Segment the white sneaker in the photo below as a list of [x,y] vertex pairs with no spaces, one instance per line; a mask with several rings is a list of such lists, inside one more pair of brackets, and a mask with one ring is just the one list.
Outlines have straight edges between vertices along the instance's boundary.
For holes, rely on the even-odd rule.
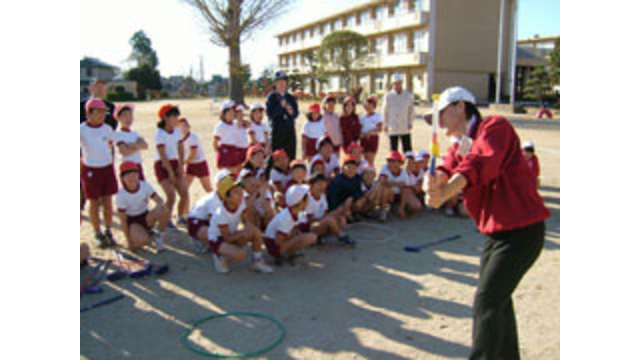
[[214,268],[218,273],[226,274],[230,271],[227,263],[225,258],[214,254],[213,256],[213,260]]
[[192,243],[193,249],[196,254],[204,254],[208,252],[208,248],[207,250],[204,245],[199,241],[193,238],[190,238],[190,239]]
[[154,233],[153,236],[153,237],[155,244],[156,250],[159,252],[164,252],[166,249],[163,239],[165,236],[165,234],[163,232],[162,234],[158,233]]
[[255,260],[252,265],[253,270],[260,273],[270,274],[273,273],[273,269],[269,266],[267,265],[265,260],[263,259],[259,259],[261,260]]

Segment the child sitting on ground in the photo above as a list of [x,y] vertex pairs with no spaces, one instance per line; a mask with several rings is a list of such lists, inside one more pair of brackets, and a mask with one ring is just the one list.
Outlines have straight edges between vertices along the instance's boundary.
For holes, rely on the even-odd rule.
[[[126,162],[121,165],[120,170],[120,175],[122,182],[122,187],[116,197],[116,203],[120,220],[121,226],[127,242],[129,250],[136,251],[150,245],[153,237],[157,251],[163,251],[165,231],[170,219],[170,213],[163,200],[147,182],[140,179],[140,174],[139,167],[136,163],[130,162]],[[148,207],[150,198],[157,204],[156,208],[150,211]],[[155,234],[151,230],[158,224],[159,233]]]
[[[263,237],[259,229],[250,223],[244,199],[244,191],[240,183],[234,179],[232,174],[222,179],[217,185],[218,196],[222,199],[221,205],[216,208],[212,214],[208,234],[208,238],[210,242],[210,249],[213,254],[214,269],[219,273],[229,273],[228,261],[242,262],[246,259],[247,253],[245,249],[246,245],[250,245],[252,252],[252,269],[257,272],[264,273],[272,273],[273,271],[266,263],[263,256]],[[243,231],[239,229],[241,222],[244,226]]]
[[337,237],[339,242],[346,243],[350,243],[349,236],[344,232],[347,222],[346,217],[337,212],[330,213],[326,196],[327,185],[328,185],[327,179],[323,174],[319,173],[310,178],[310,191],[308,204],[305,210],[306,218],[300,229],[304,232],[314,232],[318,237],[318,244],[322,243],[321,239],[325,236],[333,235]]
[[291,176],[289,166],[289,158],[287,154],[284,150],[278,150],[272,155],[273,166],[270,172],[270,180],[269,182],[275,195],[276,203],[282,208],[286,207],[286,203],[285,196],[287,188],[287,185],[291,179]]
[[298,255],[296,253],[317,243],[317,235],[313,233],[302,233],[299,229],[300,218],[303,216],[308,203],[309,189],[308,185],[294,185],[286,192],[286,203],[287,207],[280,211],[269,224],[265,233],[265,244],[269,253],[274,259],[276,265],[281,266],[286,257],[292,266],[295,265],[295,259]]
[[342,171],[331,183],[328,189],[328,199],[330,211],[338,211],[342,214],[351,222],[357,220],[361,215],[365,214],[372,209],[367,206],[368,202],[362,191],[362,176],[357,174],[358,160],[351,156],[347,156],[343,161]]
[[423,189],[424,187],[424,180],[426,173],[422,166],[424,162],[422,157],[413,155],[413,152],[408,152],[405,156],[407,160],[407,164],[406,169],[408,176],[408,186],[420,203],[421,207],[425,207],[425,196],[426,194]]
[[243,169],[239,176],[245,191],[245,200],[249,217],[249,221],[259,229],[264,230],[273,218],[275,216],[275,212],[272,194],[268,185],[257,178],[256,173],[247,169]]
[[305,184],[308,172],[307,170],[307,166],[305,162],[301,160],[295,160],[290,163],[291,179],[286,186],[287,191],[291,186],[298,185],[303,185]]
[[404,160],[403,155],[396,151],[392,151],[387,159],[387,164],[382,167],[379,180],[384,189],[383,190],[384,205],[391,204],[397,207],[398,216],[403,219],[407,217],[407,212],[417,212],[421,207],[420,203],[413,192],[409,187],[409,179],[407,173],[402,167]]
[[314,156],[311,160],[311,164],[314,164],[318,161],[323,161],[325,170],[324,174],[330,181],[340,172],[340,167],[338,157],[334,152],[334,145],[330,137],[325,136],[318,141],[318,149],[319,153]]

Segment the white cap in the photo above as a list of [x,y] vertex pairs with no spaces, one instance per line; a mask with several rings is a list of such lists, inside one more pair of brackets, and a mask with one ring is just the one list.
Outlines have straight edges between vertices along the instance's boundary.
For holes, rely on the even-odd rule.
[[403,82],[404,78],[403,78],[402,74],[398,73],[394,73],[392,77],[392,82],[395,83],[399,82]]
[[246,109],[243,104],[238,104],[235,108],[236,111],[241,112],[246,110]]
[[411,151],[409,151],[404,154],[404,155],[406,159],[410,158],[412,159],[416,159],[416,158],[415,154]]
[[223,112],[227,110],[235,107],[235,102],[231,100],[227,100],[229,101],[225,101],[221,106],[221,111]]
[[240,172],[238,176],[238,178],[243,180],[244,179],[247,177],[252,176],[256,177],[256,173],[253,171],[246,168],[243,168]]
[[428,158],[430,157],[430,153],[426,150],[423,150],[419,151],[417,156],[416,159],[418,161],[423,161]]
[[288,207],[292,207],[300,203],[304,197],[308,194],[309,190],[309,185],[293,185],[287,190],[286,195],[286,203]]
[[451,87],[444,91],[440,96],[438,103],[438,112],[443,110],[450,105],[462,101],[467,102],[476,105],[476,100],[473,94],[468,90],[462,87]]
[[263,105],[259,103],[256,103],[252,105],[250,109],[252,112],[256,110],[264,110],[264,106]]
[[524,149],[533,149],[535,148],[535,144],[531,141],[528,141],[526,142],[522,145],[523,150]]

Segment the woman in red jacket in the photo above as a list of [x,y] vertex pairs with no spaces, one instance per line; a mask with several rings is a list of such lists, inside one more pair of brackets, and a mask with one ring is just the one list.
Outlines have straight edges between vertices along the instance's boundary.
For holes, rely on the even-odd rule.
[[536,189],[536,184],[521,150],[519,137],[509,121],[502,117],[492,116],[483,119],[476,107],[474,96],[466,89],[455,87],[444,91],[436,109],[440,112],[441,123],[448,137],[456,137],[460,140],[453,145],[443,163],[437,170],[436,175],[429,178],[428,203],[431,207],[439,208],[449,199],[463,191],[465,206],[480,232],[487,236],[481,260],[479,284],[474,303],[473,341],[471,359],[520,359],[516,320],[512,299],[512,295],[519,283],[537,259],[542,251],[545,235],[545,221],[550,215]]

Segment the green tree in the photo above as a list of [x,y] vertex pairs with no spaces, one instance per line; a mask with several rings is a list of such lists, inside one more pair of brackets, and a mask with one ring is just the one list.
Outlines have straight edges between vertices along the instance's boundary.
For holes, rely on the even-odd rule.
[[294,0],[181,0],[191,6],[199,13],[204,21],[212,44],[228,48],[229,56],[230,96],[235,102],[244,103],[243,82],[244,73],[241,52],[241,43],[250,37],[258,30],[263,28],[276,18],[285,12],[288,6]]
[[145,99],[149,90],[156,90],[158,91],[162,89],[161,75],[157,69],[159,62],[156,52],[152,47],[152,42],[143,31],[138,31],[132,37],[129,42],[132,47],[132,52],[129,59],[137,65],[124,73],[125,80],[136,81],[138,86],[138,94],[140,99]]
[[554,50],[550,53],[550,79],[553,85],[560,85],[560,40],[557,40]]
[[322,42],[318,54],[323,71],[327,71],[334,67],[337,68],[337,71],[345,82],[347,91],[352,92],[352,83],[355,77],[354,70],[366,64],[368,53],[368,41],[366,37],[356,32],[347,30],[342,31],[336,31],[325,37]]
[[539,102],[542,107],[544,98],[550,94],[552,89],[549,72],[546,67],[542,66],[537,66],[531,73],[530,77],[526,83],[524,90],[525,98]]
[[327,77],[322,66],[321,65],[317,50],[308,50],[303,53],[303,57],[308,65],[308,72],[306,73],[306,77],[310,83],[311,93],[314,98],[318,97],[317,96],[317,88],[319,84],[327,82]]

